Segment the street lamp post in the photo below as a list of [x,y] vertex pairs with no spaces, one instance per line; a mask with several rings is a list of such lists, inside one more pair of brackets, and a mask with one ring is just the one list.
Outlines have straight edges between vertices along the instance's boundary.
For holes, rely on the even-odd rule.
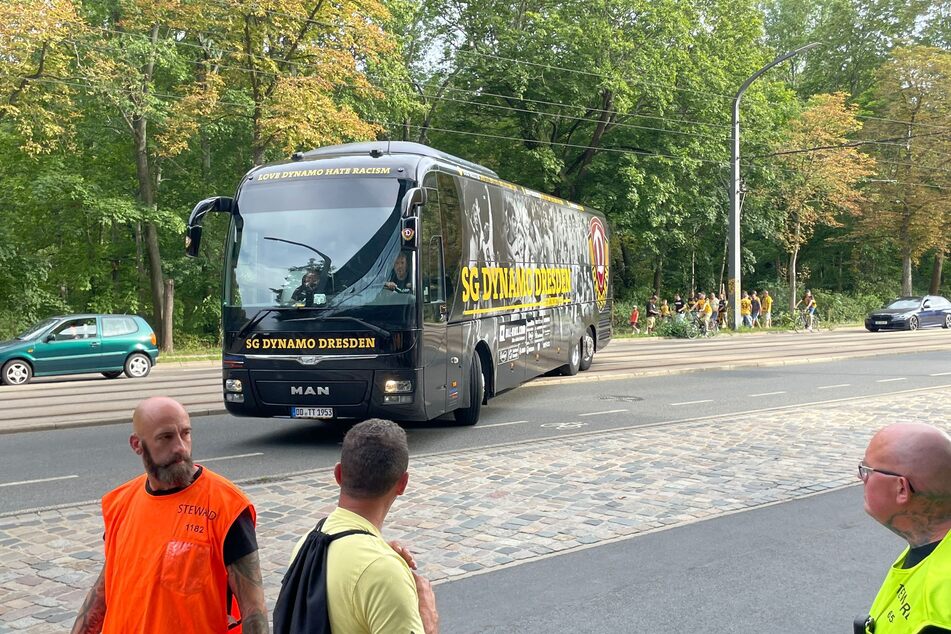
[[744,82],[733,101],[731,143],[731,179],[729,233],[729,282],[728,286],[729,306],[728,314],[731,321],[731,327],[735,330],[739,328],[741,323],[740,308],[740,294],[742,294],[740,232],[740,161],[739,144],[740,140],[739,109],[741,97],[754,80],[773,67],[798,54],[816,47],[819,43],[811,43],[780,56],[757,71]]

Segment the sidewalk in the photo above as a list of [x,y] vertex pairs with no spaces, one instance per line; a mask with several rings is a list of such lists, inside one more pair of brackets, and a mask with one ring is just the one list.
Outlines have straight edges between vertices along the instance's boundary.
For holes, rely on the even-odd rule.
[[[633,428],[413,457],[408,492],[395,503],[384,533],[390,538],[405,541],[412,547],[423,573],[436,582],[456,579],[547,556],[583,549],[651,532],[856,484],[855,467],[871,434],[887,420],[951,421],[951,388],[938,388],[838,403],[821,409],[794,407],[756,418],[717,417],[677,424]],[[102,525],[98,505],[88,504],[0,517],[0,631],[53,632],[67,630],[102,562]],[[242,484],[258,509],[260,547],[268,604],[272,607],[293,543],[334,507],[337,490],[330,470]]]

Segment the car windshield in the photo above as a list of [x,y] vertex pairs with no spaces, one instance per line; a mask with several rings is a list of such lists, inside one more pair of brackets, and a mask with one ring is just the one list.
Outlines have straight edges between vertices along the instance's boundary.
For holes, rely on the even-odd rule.
[[897,310],[911,310],[919,308],[921,300],[904,298],[896,300],[887,305],[885,308]]
[[[280,180],[246,184],[238,197],[238,214],[233,221],[225,293],[225,307],[228,314],[245,313],[245,318],[266,308],[307,308],[310,317],[317,321],[324,317],[345,315],[395,327],[404,326],[416,305],[413,287],[414,253],[401,250],[399,202],[402,184],[398,179],[369,177]],[[281,318],[284,310],[269,313],[268,320]]]
[[38,323],[32,326],[17,336],[16,338],[20,340],[26,340],[34,338],[41,333],[57,322],[58,320],[54,318],[49,318]]

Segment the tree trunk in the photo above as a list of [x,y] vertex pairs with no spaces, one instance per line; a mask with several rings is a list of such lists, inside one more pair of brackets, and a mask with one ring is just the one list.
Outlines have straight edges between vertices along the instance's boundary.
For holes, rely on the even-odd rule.
[[696,288],[695,285],[695,271],[696,265],[695,250],[691,249],[691,261],[690,278],[689,291],[691,294],[695,293]]
[[902,269],[901,292],[901,296],[910,296],[913,294],[912,285],[912,261],[911,254],[906,252],[902,254]]
[[729,251],[729,236],[726,236],[724,242],[724,247],[720,273],[718,283],[718,288],[722,290],[724,287],[724,279],[728,257]]
[[938,295],[940,291],[942,276],[943,262],[945,254],[943,250],[939,249],[936,253],[934,261],[931,282],[929,288],[929,294],[934,295]]
[[166,279],[164,286],[164,309],[163,319],[161,323],[161,342],[160,349],[162,353],[172,353],[174,349],[173,334],[174,279]]
[[797,245],[790,253],[787,275],[787,280],[789,288],[789,312],[792,314],[795,310],[795,306],[797,302],[797,295],[796,280],[797,276],[796,272],[798,252],[799,249]]
[[659,296],[661,289],[663,266],[663,258],[659,257],[657,260],[654,271],[653,288],[654,293]]

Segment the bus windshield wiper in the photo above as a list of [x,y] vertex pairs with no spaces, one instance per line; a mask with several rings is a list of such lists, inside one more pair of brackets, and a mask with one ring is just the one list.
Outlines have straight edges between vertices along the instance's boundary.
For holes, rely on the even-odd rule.
[[388,339],[392,337],[392,333],[382,328],[357,317],[347,316],[330,316],[328,317],[315,316],[311,317],[302,317],[285,320],[286,322],[297,321],[317,320],[324,321],[351,321],[356,323],[371,331]]
[[237,337],[240,338],[244,337],[248,331],[257,325],[269,314],[273,312],[278,312],[285,309],[278,307],[273,307],[271,308],[265,308],[260,310],[239,329],[237,333]]

